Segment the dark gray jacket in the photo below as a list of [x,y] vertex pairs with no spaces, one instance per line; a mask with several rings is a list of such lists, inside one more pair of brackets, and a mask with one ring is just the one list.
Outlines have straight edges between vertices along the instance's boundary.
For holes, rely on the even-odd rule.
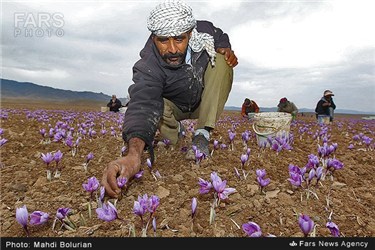
[[[203,76],[209,61],[208,53],[204,50],[200,52],[196,53],[192,51],[192,65],[184,64],[174,66],[168,65],[161,57],[150,36],[145,46],[140,53],[141,59],[134,64],[133,71],[133,83],[129,88],[130,101],[126,113],[123,128],[123,139],[128,142],[131,138],[136,137],[140,138],[146,143],[146,147],[151,147],[158,124],[163,112],[164,104],[163,97],[171,101],[184,112],[194,111],[199,106],[204,85]],[[221,29],[214,27],[212,23],[207,21],[197,21],[197,31],[207,33],[213,36],[215,41],[215,50],[218,48],[231,48],[228,35],[224,33]]]

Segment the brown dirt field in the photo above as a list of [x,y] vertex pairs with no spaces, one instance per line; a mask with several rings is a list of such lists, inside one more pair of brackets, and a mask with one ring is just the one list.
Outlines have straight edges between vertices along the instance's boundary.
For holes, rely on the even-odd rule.
[[[161,203],[156,211],[157,230],[156,237],[246,237],[241,225],[250,221],[257,223],[265,236],[272,234],[278,237],[303,237],[296,215],[306,213],[315,223],[314,236],[330,237],[330,232],[325,226],[331,213],[331,219],[340,227],[341,237],[367,237],[375,235],[375,219],[372,213],[375,209],[374,154],[363,142],[353,140],[353,136],[361,133],[374,139],[375,122],[361,119],[360,115],[337,115],[333,124],[326,126],[329,144],[338,143],[334,157],[344,164],[343,169],[335,171],[332,179],[329,175],[311,190],[317,195],[311,195],[307,199],[305,190],[292,188],[289,180],[288,164],[306,166],[309,154],[318,154],[318,145],[323,143],[314,138],[314,133],[322,131],[323,127],[318,126],[313,115],[298,116],[291,126],[290,132],[294,137],[293,150],[282,150],[279,154],[268,148],[262,151],[258,146],[255,134],[251,126],[252,122],[241,118],[239,112],[225,111],[221,116],[216,129],[211,136],[210,147],[212,151],[214,139],[229,145],[228,129],[235,128],[234,150],[226,149],[217,149],[211,158],[205,160],[199,165],[185,159],[181,148],[191,146],[191,132],[174,147],[155,147],[156,160],[152,168],[160,172],[162,178],[154,178],[146,164],[149,153],[144,153],[142,167],[145,171],[140,179],[132,180],[122,199],[116,205],[119,217],[125,219],[106,222],[98,219],[94,210],[91,220],[88,215],[88,194],[81,185],[92,175],[100,180],[104,166],[120,156],[124,144],[121,137],[121,127],[124,114],[101,113],[99,103],[88,106],[84,103],[66,103],[48,104],[41,102],[1,102],[1,137],[8,140],[1,148],[1,164],[0,175],[1,185],[0,229],[2,237],[24,237],[25,233],[15,219],[16,208],[26,205],[29,213],[38,210],[49,213],[50,217],[46,224],[38,226],[28,226],[32,237],[76,237],[124,237],[141,236],[141,220],[133,212],[133,205],[139,194],[158,195]],[[73,157],[68,146],[61,142],[41,143],[42,137],[38,130],[56,126],[64,122],[74,129],[73,136],[77,140],[78,124],[87,124],[97,132],[96,137],[82,136],[77,154]],[[215,208],[216,218],[210,225],[210,206],[214,194],[199,194],[198,177],[210,181],[210,174],[214,171],[236,191]],[[46,181],[46,164],[41,160],[41,153],[54,152],[58,150],[63,152],[61,177]],[[71,220],[77,226],[73,232],[64,228],[53,232],[52,226],[56,211],[60,207],[72,208]],[[243,169],[248,173],[247,178],[239,180],[233,168],[241,169],[240,155],[246,152],[240,135],[246,130],[250,131],[250,139],[246,145],[251,148],[250,159]],[[272,182],[260,193],[254,170],[264,168]],[[198,199],[197,213],[193,221],[191,217],[191,201],[194,196]],[[91,151],[94,155],[85,173],[82,165]],[[148,227],[148,236],[153,237],[152,227]],[[110,135],[111,125],[118,136]],[[101,136],[102,126],[109,131]],[[186,127],[195,121],[184,121]],[[353,150],[347,147],[354,143]],[[307,128],[306,132],[301,132],[301,128]]]

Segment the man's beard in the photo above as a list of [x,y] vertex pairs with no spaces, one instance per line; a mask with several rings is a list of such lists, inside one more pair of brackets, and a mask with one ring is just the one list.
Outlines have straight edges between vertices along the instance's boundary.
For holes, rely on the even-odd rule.
[[173,54],[171,53],[167,53],[162,56],[162,58],[163,60],[170,65],[178,65],[182,64],[185,59],[185,53],[177,53]]

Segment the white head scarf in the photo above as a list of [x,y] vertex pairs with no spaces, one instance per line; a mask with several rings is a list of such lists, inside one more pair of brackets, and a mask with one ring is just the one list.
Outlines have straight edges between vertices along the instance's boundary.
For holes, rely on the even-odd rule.
[[206,50],[210,57],[211,63],[213,66],[215,61],[216,52],[214,46],[214,38],[210,34],[204,33],[199,33],[196,29],[196,21],[192,14],[192,9],[187,4],[180,0],[168,0],[158,5],[152,10],[149,17],[147,21],[147,27],[154,35],[159,36],[177,36],[189,31],[192,29],[192,35],[189,41],[189,45],[194,52],[199,52],[204,49]]

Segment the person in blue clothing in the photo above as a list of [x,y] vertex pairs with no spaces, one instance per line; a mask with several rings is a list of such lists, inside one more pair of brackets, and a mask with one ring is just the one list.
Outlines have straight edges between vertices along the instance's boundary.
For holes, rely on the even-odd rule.
[[[238,63],[237,58],[232,49],[228,35],[209,21],[195,19],[189,6],[181,1],[167,1],[156,6],[151,12],[147,21],[147,28],[151,33],[144,47],[140,53],[141,58],[135,64],[133,68],[133,83],[128,90],[130,99],[124,122],[122,135],[124,140],[128,145],[127,155],[111,162],[103,169],[102,184],[105,188],[108,195],[117,198],[120,193],[116,180],[118,176],[127,178],[129,180],[140,170],[142,154],[145,148],[150,152],[151,163],[154,159],[153,142],[157,129],[164,139],[168,139],[172,145],[177,143],[184,128],[181,121],[187,119],[197,119],[197,127],[192,139],[192,145],[209,158],[209,147],[210,133],[215,127],[217,121],[223,110],[231,89],[233,80],[233,69]],[[191,148],[184,158],[192,160]]]
[[333,92],[329,90],[325,90],[323,96],[318,102],[315,109],[316,116],[318,120],[318,123],[321,124],[325,123],[326,120],[329,120],[330,123],[332,123],[334,118],[334,111],[336,108],[336,106],[333,100],[332,96],[334,96]]

